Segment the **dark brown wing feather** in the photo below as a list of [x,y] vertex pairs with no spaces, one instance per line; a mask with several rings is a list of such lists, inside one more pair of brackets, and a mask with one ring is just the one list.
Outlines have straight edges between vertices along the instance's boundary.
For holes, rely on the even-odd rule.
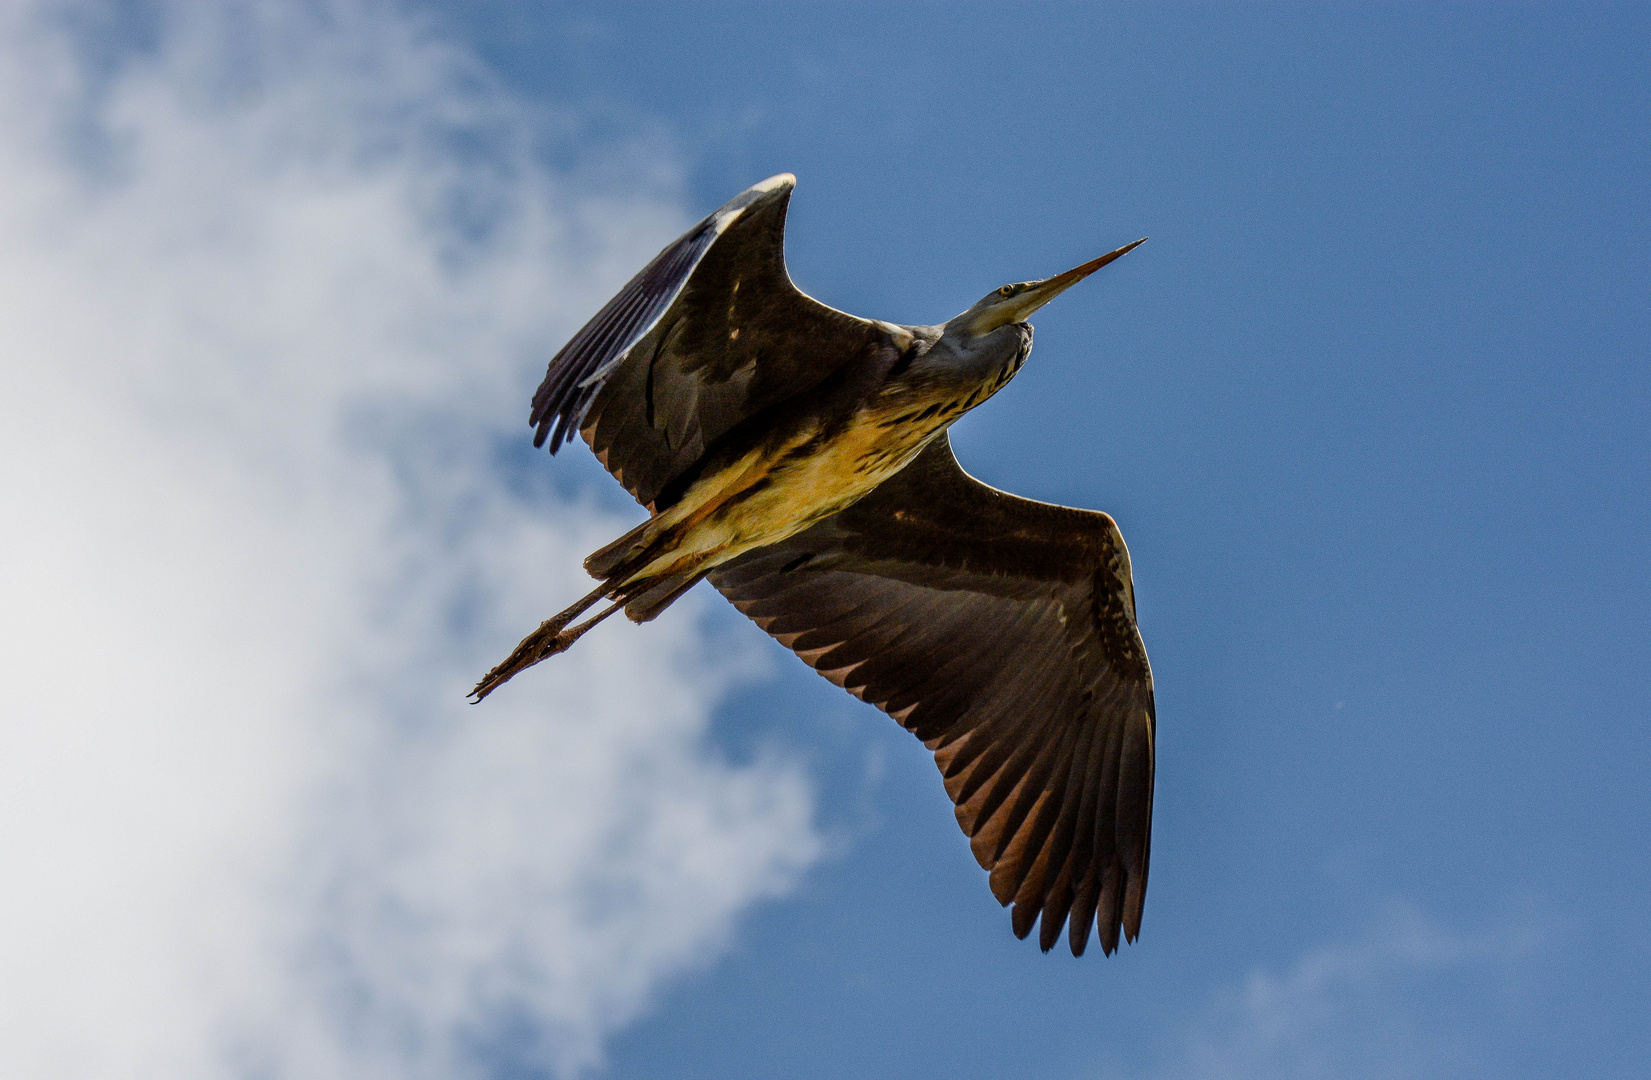
[[555,356],[534,399],[530,422],[536,426],[536,446],[550,438],[552,453],[577,429],[612,474],[644,505],[661,510],[681,489],[679,481],[735,428],[779,404],[815,388],[844,365],[889,347],[894,328],[843,314],[808,297],[794,287],[784,266],[783,241],[786,212],[794,180],[782,175],[749,189],[695,226],[657,256]]
[[1013,929],[1023,938],[1042,913],[1041,946],[1050,949],[1070,916],[1069,946],[1080,955],[1096,922],[1105,952],[1138,935],[1148,871],[1155,721],[1150,668],[1136,628],[1128,553],[1110,516],[1021,499],[984,485],[961,470],[943,433],[913,464],[851,507],[781,544],[750,552],[709,576],[735,606],[833,682],[889,713],[933,751],[961,825],[1001,904],[1014,904]]

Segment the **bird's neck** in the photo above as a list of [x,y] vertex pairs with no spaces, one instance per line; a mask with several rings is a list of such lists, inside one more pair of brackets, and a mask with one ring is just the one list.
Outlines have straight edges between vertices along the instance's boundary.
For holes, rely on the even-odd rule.
[[893,365],[876,399],[869,404],[869,417],[877,426],[923,440],[989,398],[1019,370],[1030,350],[1031,328],[1020,324],[974,337],[942,335],[912,361]]
[[930,351],[931,362],[923,366],[923,373],[966,401],[965,409],[975,407],[1005,385],[1021,368],[1030,352],[1032,341],[1032,328],[1026,324],[1010,324],[981,335],[972,335],[965,332],[942,334]]

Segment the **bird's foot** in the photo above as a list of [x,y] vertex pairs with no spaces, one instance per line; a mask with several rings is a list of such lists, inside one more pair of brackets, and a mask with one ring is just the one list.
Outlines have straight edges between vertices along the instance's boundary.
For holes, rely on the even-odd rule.
[[595,625],[623,606],[625,600],[621,598],[598,614],[576,625],[568,626],[569,622],[603,595],[604,590],[599,590],[571,608],[546,621],[535,631],[524,639],[506,659],[490,671],[469,694],[477,704],[494,690],[521,671],[566,650]]
[[477,704],[495,689],[523,670],[566,649],[579,635],[567,636],[565,628],[569,619],[558,616],[544,622],[536,631],[524,638],[506,659],[487,673],[469,694]]

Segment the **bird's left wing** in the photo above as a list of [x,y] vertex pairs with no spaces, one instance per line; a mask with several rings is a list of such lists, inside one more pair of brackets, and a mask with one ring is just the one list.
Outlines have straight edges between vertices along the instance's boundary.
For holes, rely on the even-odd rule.
[[794,286],[784,264],[783,243],[786,213],[795,178],[786,173],[753,186],[703,220],[657,256],[554,356],[533,401],[530,423],[536,427],[535,446],[549,439],[552,453],[578,430],[612,474],[645,506],[662,510],[680,491],[681,479],[737,425],[818,386],[844,365],[875,358],[880,351],[906,348],[903,329],[851,316],[813,300]]
[[1154,765],[1155,718],[1150,669],[1136,626],[1128,552],[1110,516],[1021,499],[984,485],[961,470],[943,433],[911,465],[857,503],[786,541],[748,553],[709,575],[712,582],[735,606],[827,678],[888,713],[932,749],[962,826],[999,902],[1014,904],[1013,929],[1023,938],[1042,913],[1041,948],[1051,949],[1070,913],[1070,946],[1079,955],[1096,923],[1106,952],[1138,933],[1147,878]]

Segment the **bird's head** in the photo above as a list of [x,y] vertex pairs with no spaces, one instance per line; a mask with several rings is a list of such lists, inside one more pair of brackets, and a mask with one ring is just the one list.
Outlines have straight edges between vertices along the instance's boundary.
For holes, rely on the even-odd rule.
[[1062,292],[1097,270],[1139,246],[1147,238],[1143,238],[1091,261],[1048,279],[1006,285],[988,294],[965,312],[948,321],[945,328],[947,336],[958,335],[968,338],[978,338],[1007,325],[1025,322],[1032,314]]

